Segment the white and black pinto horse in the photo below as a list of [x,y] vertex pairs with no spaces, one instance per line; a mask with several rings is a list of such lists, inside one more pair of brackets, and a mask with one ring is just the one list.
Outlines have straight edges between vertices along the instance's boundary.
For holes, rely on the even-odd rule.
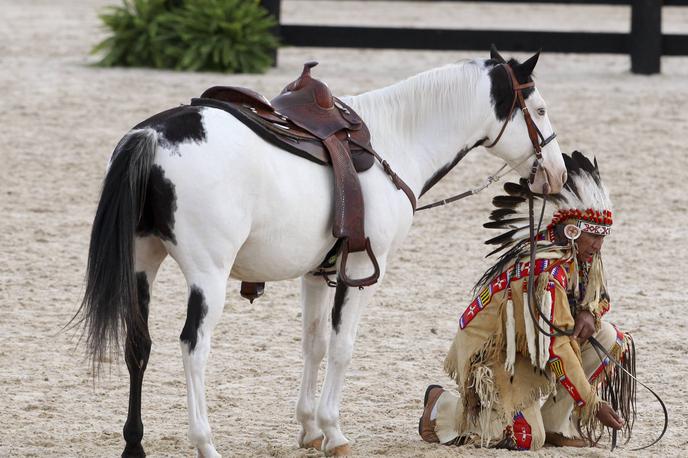
[[[187,316],[180,338],[188,401],[189,439],[201,457],[217,457],[207,413],[204,378],[213,331],[223,311],[228,277],[250,283],[302,278],[303,355],[304,369],[296,415],[302,429],[298,441],[302,447],[316,446],[328,454],[348,453],[348,441],[339,426],[339,409],[346,370],[350,362],[360,315],[379,284],[361,289],[339,285],[334,292],[321,277],[313,274],[336,242],[331,233],[333,175],[330,169],[288,153],[266,142],[225,111],[207,107],[181,106],[157,114],[133,128],[118,144],[109,163],[91,234],[86,291],[79,315],[85,324],[86,342],[96,365],[111,352],[117,352],[125,335],[125,358],[130,375],[129,414],[123,431],[126,444],[123,456],[142,456],[141,386],[151,347],[147,321],[151,286],[161,263],[169,254],[180,266],[188,285]],[[505,62],[495,51],[489,60],[467,61],[430,70],[395,84],[343,100],[357,112],[370,129],[373,146],[419,198],[475,146],[495,141],[510,112],[514,95],[508,73],[499,64]],[[379,164],[359,175],[365,201],[365,226],[383,277],[388,256],[401,246],[411,226],[414,213],[405,193],[398,191]],[[529,176],[534,151],[522,112],[517,107],[502,137],[489,151],[525,177]],[[542,150],[543,161],[530,188],[536,192],[558,192],[567,176],[558,143],[552,140]],[[553,132],[543,99],[535,87],[525,90],[526,104],[539,130],[547,137]],[[373,270],[365,253],[350,255],[347,268],[350,278],[366,277]],[[520,84],[530,81],[538,54],[523,63],[509,62]],[[315,400],[318,367],[328,349],[326,376],[319,401]]]

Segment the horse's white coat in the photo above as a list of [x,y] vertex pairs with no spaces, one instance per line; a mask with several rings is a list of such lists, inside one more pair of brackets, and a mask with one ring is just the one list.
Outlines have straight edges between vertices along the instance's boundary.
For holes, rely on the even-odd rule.
[[[190,440],[204,458],[219,456],[212,443],[205,399],[204,376],[212,334],[224,306],[227,276],[244,281],[271,281],[302,277],[304,371],[296,415],[301,424],[300,445],[324,436],[323,449],[329,451],[348,442],[339,426],[339,408],[345,373],[351,358],[359,317],[384,276],[388,255],[401,245],[411,226],[413,211],[405,194],[396,189],[378,163],[359,176],[365,200],[365,228],[381,268],[380,282],[362,290],[348,288],[344,297],[339,330],[330,334],[327,371],[319,404],[315,398],[318,367],[327,350],[327,329],[333,291],[320,279],[308,274],[317,268],[336,240],[331,235],[332,211],[332,170],[270,146],[228,113],[208,107],[201,112],[206,135],[205,142],[180,144],[173,152],[159,145],[155,160],[175,186],[177,201],[174,230],[177,243],[163,242],[165,250],[177,261],[189,285],[202,289],[208,309],[199,329],[196,347],[191,352],[185,342],[181,345],[187,385]],[[363,118],[371,132],[374,147],[418,197],[426,181],[455,158],[458,152],[485,138],[494,140],[503,124],[496,119],[490,97],[491,81],[483,61],[470,61],[438,68],[383,89],[344,99]],[[528,176],[533,151],[522,114],[517,111],[498,144],[488,151],[506,161],[524,177]],[[146,270],[151,282],[163,257],[157,238],[137,239],[136,270]],[[556,193],[566,170],[556,140],[542,149],[547,178]],[[526,102],[544,136],[553,132],[546,115],[536,115],[545,104],[536,89]],[[346,272],[353,278],[367,276],[373,271],[366,255],[352,254]],[[546,177],[541,171],[533,186],[536,191],[541,189]]]

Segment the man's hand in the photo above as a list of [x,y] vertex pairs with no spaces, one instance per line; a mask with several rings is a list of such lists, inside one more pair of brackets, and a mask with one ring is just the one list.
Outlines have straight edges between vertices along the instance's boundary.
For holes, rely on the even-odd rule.
[[614,411],[610,405],[603,403],[600,407],[596,415],[596,417],[600,422],[606,426],[614,429],[619,430],[623,427],[624,423],[623,419]]
[[575,319],[575,324],[572,336],[575,339],[581,344],[585,342],[590,337],[595,333],[595,320],[594,316],[590,311],[582,310],[577,313]]

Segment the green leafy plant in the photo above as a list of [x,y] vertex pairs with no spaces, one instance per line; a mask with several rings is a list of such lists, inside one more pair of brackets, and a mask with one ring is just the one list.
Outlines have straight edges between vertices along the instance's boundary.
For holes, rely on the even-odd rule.
[[110,7],[99,17],[112,34],[93,48],[92,53],[104,54],[98,65],[105,66],[135,66],[197,71],[204,70],[241,73],[264,72],[272,64],[272,51],[279,45],[271,30],[277,24],[260,5],[258,0],[123,0],[123,6]]

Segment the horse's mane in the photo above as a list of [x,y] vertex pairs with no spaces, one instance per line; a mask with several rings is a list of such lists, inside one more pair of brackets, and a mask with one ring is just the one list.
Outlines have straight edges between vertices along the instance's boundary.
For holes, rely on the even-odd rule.
[[396,123],[403,122],[403,131],[411,133],[422,127],[421,122],[426,122],[430,119],[436,120],[438,111],[448,115],[443,118],[450,122],[460,117],[465,107],[471,103],[475,95],[477,82],[484,69],[479,60],[465,60],[426,71],[386,87],[374,90],[355,97],[351,101],[360,112],[375,112],[379,118],[378,123]]

